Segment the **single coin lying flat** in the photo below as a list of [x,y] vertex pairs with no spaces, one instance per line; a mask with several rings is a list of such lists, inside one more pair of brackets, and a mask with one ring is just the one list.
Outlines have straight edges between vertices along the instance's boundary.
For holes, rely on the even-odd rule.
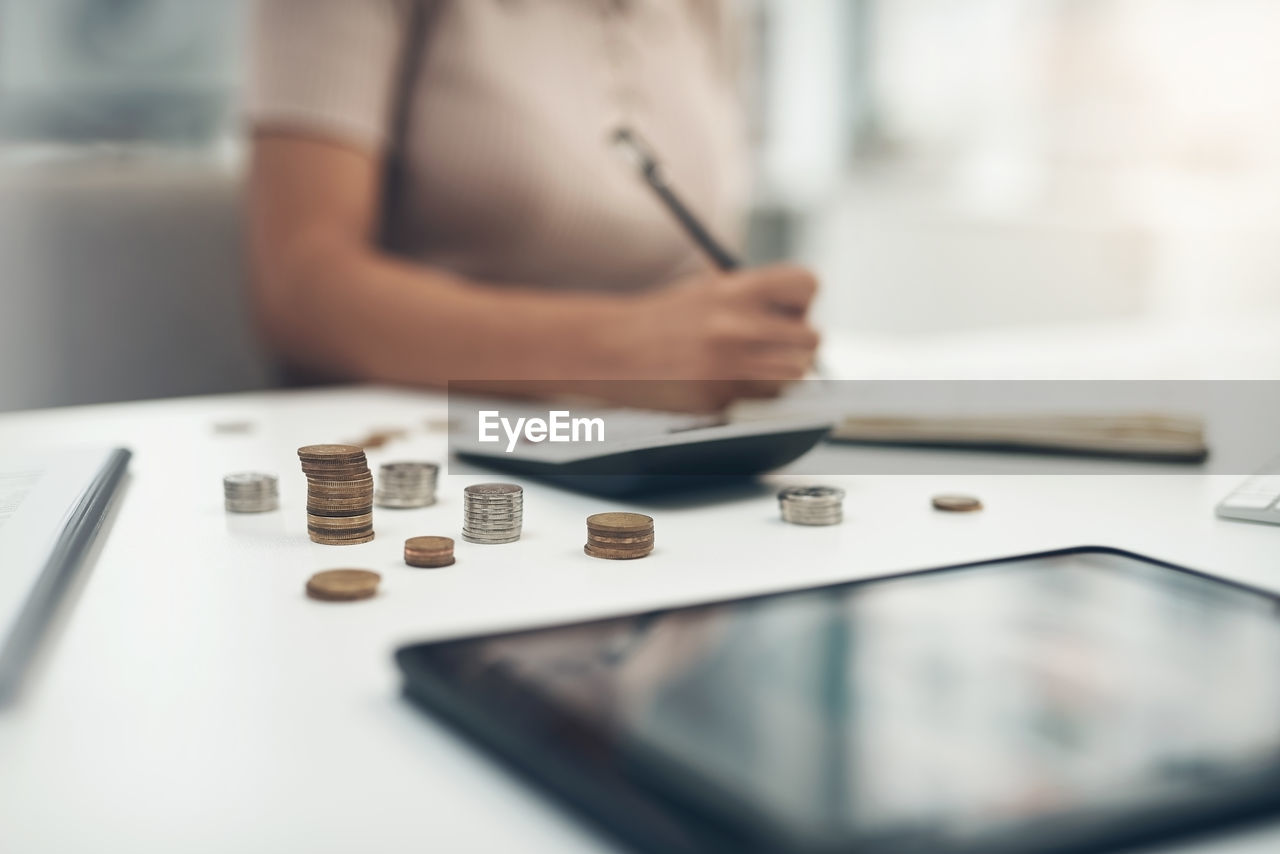
[[311,598],[323,601],[354,601],[373,597],[376,593],[381,577],[378,573],[359,569],[337,569],[318,572],[310,578],[306,585],[306,593]]
[[936,509],[947,512],[975,512],[983,509],[983,504],[979,499],[973,496],[960,494],[940,494],[932,497],[932,506]]

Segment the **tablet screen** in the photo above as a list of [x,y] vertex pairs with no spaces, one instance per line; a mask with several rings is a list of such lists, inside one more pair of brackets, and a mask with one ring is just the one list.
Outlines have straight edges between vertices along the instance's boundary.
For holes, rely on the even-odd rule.
[[911,850],[1070,850],[1075,841],[1096,845],[1126,829],[1155,828],[1258,800],[1276,801],[1280,742],[1280,627],[1276,602],[1266,595],[1119,553],[1082,550],[628,617],[485,639],[418,646],[401,652],[411,693],[419,676],[431,685],[418,696],[430,705],[442,689],[500,731],[516,754],[523,738],[588,788],[626,787],[677,815],[693,815],[739,848]]

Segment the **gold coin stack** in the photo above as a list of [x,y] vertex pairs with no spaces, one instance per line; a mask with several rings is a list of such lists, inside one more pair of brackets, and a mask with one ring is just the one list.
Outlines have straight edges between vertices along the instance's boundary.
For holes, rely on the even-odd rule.
[[583,551],[590,556],[604,559],[619,560],[642,558],[651,553],[654,547],[654,520],[649,516],[637,513],[619,512],[610,512],[588,516],[587,521],[587,541]]
[[437,568],[449,566],[455,563],[453,538],[440,536],[420,536],[407,539],[404,548],[404,560],[407,565],[420,568]]
[[374,539],[372,522],[373,480],[363,449],[352,445],[307,445],[297,450],[308,482],[307,507],[308,534],[313,542],[329,545],[344,545],[366,543]]

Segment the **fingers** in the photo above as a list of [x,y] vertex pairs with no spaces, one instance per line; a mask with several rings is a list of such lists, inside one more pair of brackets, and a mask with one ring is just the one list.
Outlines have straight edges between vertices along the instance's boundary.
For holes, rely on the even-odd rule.
[[739,364],[739,376],[746,379],[773,381],[790,381],[804,378],[812,368],[814,360],[812,351],[804,350],[776,350],[767,354],[744,357]]
[[743,299],[774,311],[803,315],[808,309],[817,292],[818,284],[816,277],[807,269],[792,265],[774,265],[745,271],[726,277],[727,286],[734,288]]
[[790,348],[807,351],[811,354],[819,348],[820,337],[817,331],[806,322],[797,319],[791,320],[766,315],[761,317],[754,317],[744,321],[741,340],[749,346],[760,348]]
[[712,339],[716,346],[731,351],[758,354],[779,350],[789,350],[806,353],[811,357],[820,344],[820,335],[803,320],[781,318],[776,316],[748,315],[725,315],[716,319],[711,332]]

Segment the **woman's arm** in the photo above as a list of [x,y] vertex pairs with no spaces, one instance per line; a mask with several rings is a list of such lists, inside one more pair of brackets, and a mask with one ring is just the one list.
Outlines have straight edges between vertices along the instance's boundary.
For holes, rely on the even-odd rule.
[[606,336],[592,333],[615,326],[623,307],[618,300],[584,294],[549,294],[526,289],[477,285],[442,271],[407,264],[378,252],[375,246],[380,169],[374,157],[357,149],[304,137],[261,134],[255,141],[250,193],[251,256],[260,318],[283,354],[301,364],[344,376],[404,383],[438,385],[459,379],[520,380],[579,376],[585,368],[609,375],[619,370],[621,358]]
[[374,153],[297,133],[261,131],[255,136],[250,186],[250,251],[259,315],[268,335],[287,358],[309,367],[359,379],[440,386],[450,381],[485,381],[489,389],[522,392],[553,390],[560,381],[643,379],[783,381],[801,377],[811,363],[818,339],[804,317],[816,286],[810,273],[785,266],[730,275],[704,274],[643,295],[564,293],[471,281],[443,271],[402,262],[380,251],[375,238],[379,223],[381,162]]

